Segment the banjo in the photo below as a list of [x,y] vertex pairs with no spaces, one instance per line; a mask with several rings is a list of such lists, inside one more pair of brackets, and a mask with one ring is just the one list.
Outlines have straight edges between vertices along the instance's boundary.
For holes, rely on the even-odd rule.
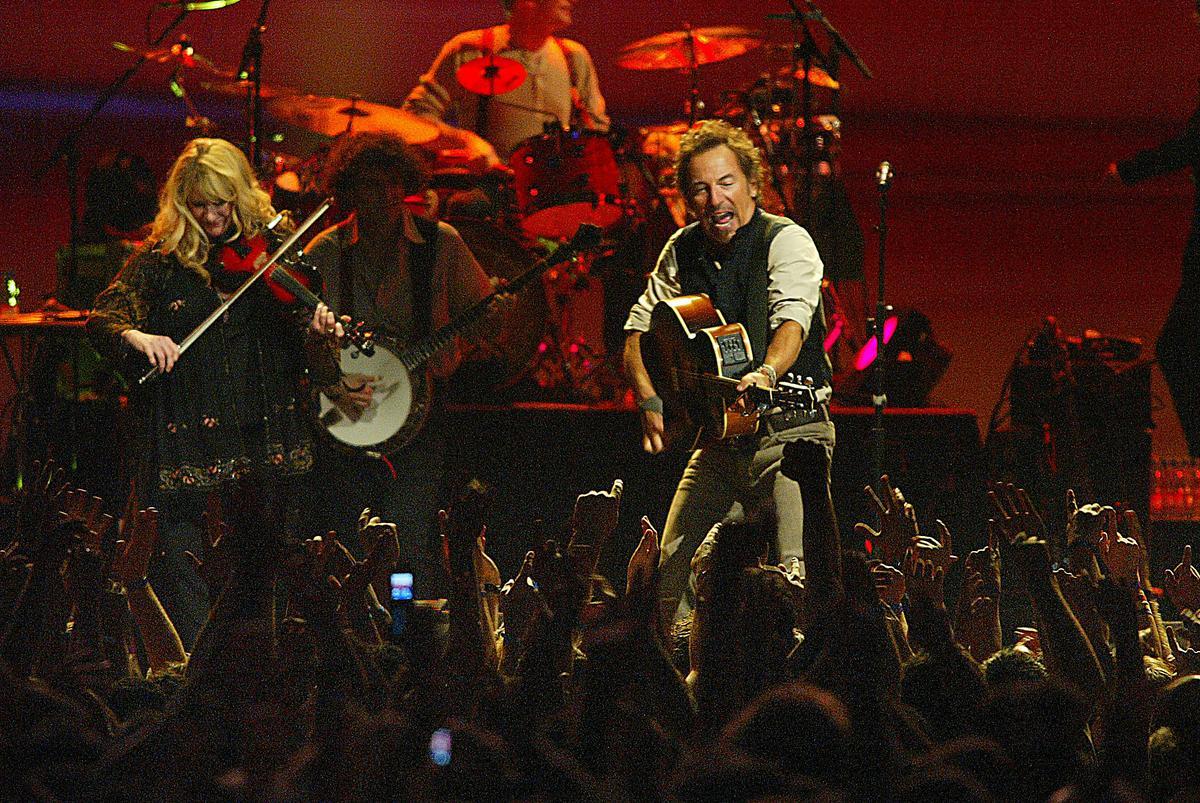
[[396,452],[415,437],[427,420],[432,402],[432,387],[426,366],[429,360],[487,314],[500,295],[518,293],[550,267],[561,265],[600,245],[602,231],[593,224],[581,224],[569,242],[497,291],[478,302],[424,339],[403,347],[393,339],[376,334],[369,351],[350,343],[344,344],[339,359],[342,374],[377,375],[370,404],[366,409],[349,411],[337,406],[325,393],[318,393],[320,430],[341,450],[376,457]]

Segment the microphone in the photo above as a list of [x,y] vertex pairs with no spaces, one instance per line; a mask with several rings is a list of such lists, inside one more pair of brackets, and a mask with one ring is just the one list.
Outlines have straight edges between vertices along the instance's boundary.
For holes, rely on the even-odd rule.
[[184,11],[200,11],[221,9],[239,2],[239,0],[169,0],[166,2],[160,2],[158,7],[169,8],[179,8]]
[[879,166],[876,173],[876,177],[878,185],[881,189],[885,189],[890,186],[894,173],[888,161],[882,161]]

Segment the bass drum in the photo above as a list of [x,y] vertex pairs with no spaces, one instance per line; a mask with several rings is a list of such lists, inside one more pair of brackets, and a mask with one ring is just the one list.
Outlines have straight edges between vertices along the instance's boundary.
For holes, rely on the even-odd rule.
[[[485,402],[516,385],[532,371],[542,343],[548,314],[548,307],[544,285],[536,280],[521,292],[511,308],[506,312],[499,336],[486,342],[464,340],[462,363],[452,379],[453,395],[461,401]],[[525,246],[507,231],[487,219],[452,218],[445,220],[458,231],[488,276],[511,280],[526,272],[542,256],[533,249]]]

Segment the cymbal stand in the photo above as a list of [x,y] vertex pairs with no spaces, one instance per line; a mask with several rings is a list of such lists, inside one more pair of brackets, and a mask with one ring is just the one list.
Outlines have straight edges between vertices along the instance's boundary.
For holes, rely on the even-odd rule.
[[[794,0],[787,0],[792,10],[793,41],[791,69],[793,84],[789,112],[789,131],[794,132],[797,119],[802,121],[801,135],[803,142],[804,174],[803,197],[798,209],[800,225],[807,225],[809,221],[813,187],[813,170],[815,158],[815,133],[811,130],[812,114],[812,88],[810,78],[812,68],[816,63],[824,61],[821,52],[806,23],[805,17]],[[798,88],[801,101],[800,117],[797,118],[795,103]]]
[[581,255],[560,268],[549,271],[543,277],[543,288],[550,306],[546,325],[531,374],[539,386],[546,390],[562,390],[570,401],[598,401],[617,384],[615,377],[607,377],[605,373],[609,367],[606,359],[580,336],[572,336],[572,303],[574,295],[587,287],[588,282],[595,281],[590,275],[586,257]]
[[884,474],[885,447],[885,419],[884,412],[887,402],[885,379],[885,326],[892,309],[885,301],[885,253],[888,228],[887,224],[888,194],[893,177],[890,164],[885,161],[880,164],[876,177],[879,194],[879,223],[877,227],[879,241],[876,314],[871,327],[876,343],[872,397],[874,410],[873,437],[874,479]]
[[684,28],[687,34],[687,43],[689,55],[689,65],[686,69],[690,83],[689,92],[684,111],[688,119],[689,128],[696,124],[699,114],[703,111],[704,105],[699,99],[698,76],[699,63],[696,52],[695,36],[691,24],[684,22]]

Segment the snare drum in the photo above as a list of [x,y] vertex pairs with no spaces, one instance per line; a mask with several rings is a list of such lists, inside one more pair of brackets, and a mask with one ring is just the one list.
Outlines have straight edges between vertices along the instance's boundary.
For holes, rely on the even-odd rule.
[[536,136],[523,141],[511,155],[509,162],[514,174],[514,190],[522,229],[531,236],[555,239],[572,237],[581,223],[592,223],[605,229],[619,222],[623,214],[620,198],[620,174],[611,143],[605,133],[573,130]]

